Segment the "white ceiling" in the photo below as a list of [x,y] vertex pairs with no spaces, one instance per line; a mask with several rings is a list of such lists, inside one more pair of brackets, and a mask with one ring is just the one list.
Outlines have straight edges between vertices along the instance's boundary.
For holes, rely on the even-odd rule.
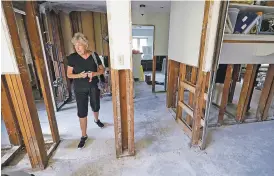
[[[71,0],[64,1],[50,0],[51,3],[46,3],[46,6],[50,8],[58,10],[67,12],[76,11],[89,11],[102,12],[106,12],[106,1],[103,0],[99,1],[69,1]],[[146,6],[144,10],[146,12],[144,13],[155,12],[170,12],[170,1],[133,1],[131,2],[132,6],[132,11],[135,12],[139,12],[139,8],[142,3]]]
[[141,3],[142,4],[146,5],[145,6],[144,10],[146,13],[153,12],[170,12],[170,1],[132,1],[132,11],[140,12],[139,11]]

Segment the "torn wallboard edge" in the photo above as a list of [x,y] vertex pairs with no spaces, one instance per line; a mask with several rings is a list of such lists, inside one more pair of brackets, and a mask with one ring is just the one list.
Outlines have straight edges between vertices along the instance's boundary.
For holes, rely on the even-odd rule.
[[203,70],[204,72],[208,72],[212,70],[211,69],[212,63],[214,59],[213,58],[215,48],[216,40],[218,33],[218,23],[219,19],[221,2],[216,0],[212,6],[212,10],[210,12],[210,16],[207,27],[208,27],[207,32],[208,30],[206,40],[208,44],[206,45],[203,63]]
[[18,64],[17,64],[15,52],[13,46],[11,39],[11,36],[7,21],[5,14],[2,8],[1,9],[1,44],[2,42],[1,49],[1,56],[2,58],[6,58],[4,62],[4,59],[1,60],[1,74],[19,74]]

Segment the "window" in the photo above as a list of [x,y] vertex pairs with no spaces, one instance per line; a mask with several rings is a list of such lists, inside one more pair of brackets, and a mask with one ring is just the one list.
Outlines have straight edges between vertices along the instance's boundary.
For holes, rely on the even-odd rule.
[[138,40],[140,40],[140,51],[143,52],[143,46],[147,46],[147,41],[148,39],[147,38],[145,39],[142,38]]
[[138,50],[139,49],[138,44],[138,39],[137,38],[133,38],[133,49]]
[[148,38],[133,38],[133,49],[139,50],[140,52],[144,52],[143,51],[142,47],[145,46],[147,46],[148,40]]

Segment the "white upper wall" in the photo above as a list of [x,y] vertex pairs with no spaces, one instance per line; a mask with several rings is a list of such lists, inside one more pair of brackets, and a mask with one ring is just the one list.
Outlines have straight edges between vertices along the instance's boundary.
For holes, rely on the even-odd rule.
[[132,36],[153,36],[153,31],[155,30],[151,29],[132,29]]
[[139,25],[154,25],[155,27],[155,46],[154,55],[158,56],[163,55],[168,55],[168,45],[169,25],[169,13],[163,12],[147,13],[143,16],[138,12],[132,12],[132,24]]
[[204,13],[204,7],[205,1],[171,1],[170,23],[169,36],[168,55],[170,59],[193,66],[198,66],[199,55],[200,45],[200,41],[202,28]]

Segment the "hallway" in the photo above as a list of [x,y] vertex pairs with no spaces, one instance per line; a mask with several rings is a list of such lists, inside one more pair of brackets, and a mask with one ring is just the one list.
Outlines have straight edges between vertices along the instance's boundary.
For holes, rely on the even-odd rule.
[[78,118],[75,117],[76,107],[75,103],[69,104],[64,107],[62,111],[56,113],[59,128],[62,141],[50,160],[47,168],[43,171],[32,171],[27,155],[21,160],[17,166],[4,167],[3,173],[7,173],[11,171],[22,170],[33,173],[36,176],[57,176],[61,175],[72,176],[95,176],[99,175],[106,176],[110,175],[114,176],[119,175],[127,176],[138,175],[154,175],[156,176],[167,175],[171,176],[176,175],[195,176],[231,175],[237,176],[252,175],[274,175],[274,170],[270,164],[274,157],[272,151],[274,144],[271,140],[264,139],[274,139],[274,121],[230,126],[217,128],[210,128],[209,133],[209,144],[206,150],[202,151],[194,148],[190,149],[188,145],[189,139],[184,133],[180,126],[175,121],[172,115],[165,106],[166,94],[152,94],[150,88],[144,83],[136,83],[135,112],[135,134],[136,156],[116,159],[113,121],[112,110],[112,102],[107,98],[103,98],[101,105],[102,108],[100,117],[107,125],[105,129],[100,129],[93,123],[91,114],[89,115],[88,134],[90,138],[86,147],[81,150],[76,149],[78,143],[80,132]]

